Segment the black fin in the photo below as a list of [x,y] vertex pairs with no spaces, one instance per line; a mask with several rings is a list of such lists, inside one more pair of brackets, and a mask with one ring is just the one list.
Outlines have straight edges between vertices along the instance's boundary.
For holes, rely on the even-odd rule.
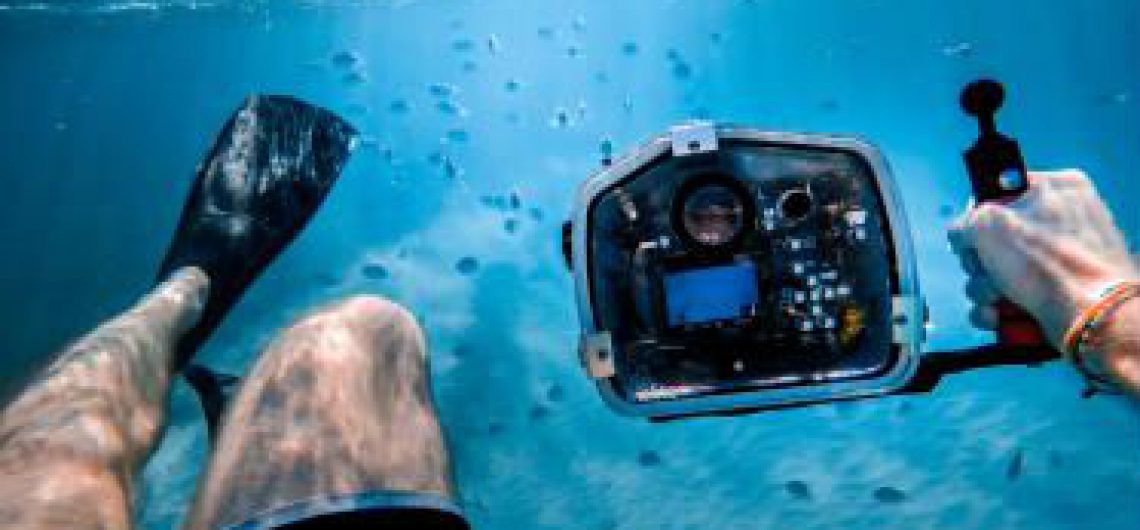
[[209,438],[212,444],[216,439],[222,415],[241,382],[241,378],[233,375],[217,372],[198,364],[192,364],[183,369],[183,374],[187,381],[196,392],[205,417]]

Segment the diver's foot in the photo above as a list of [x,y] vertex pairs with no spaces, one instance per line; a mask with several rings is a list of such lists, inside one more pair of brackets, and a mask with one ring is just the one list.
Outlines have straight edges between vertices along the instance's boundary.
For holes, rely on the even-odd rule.
[[210,279],[209,295],[200,322],[183,336],[176,355],[176,366],[181,369],[213,331],[250,284],[297,235],[310,220],[331,189],[349,155],[356,132],[352,126],[330,112],[286,96],[253,96],[246,100],[225,125],[199,169],[176,232],[157,277],[160,282],[181,267],[194,266],[203,270]]

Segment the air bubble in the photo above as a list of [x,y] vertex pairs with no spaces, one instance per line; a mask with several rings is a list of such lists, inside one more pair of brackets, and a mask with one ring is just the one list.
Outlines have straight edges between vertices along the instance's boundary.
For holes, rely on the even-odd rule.
[[965,58],[971,56],[973,53],[974,49],[972,44],[968,42],[959,42],[953,44],[947,45],[942,48],[942,54],[948,57]]
[[490,34],[487,38],[486,43],[488,52],[492,55],[496,55],[501,48],[501,44],[498,38],[495,34]]

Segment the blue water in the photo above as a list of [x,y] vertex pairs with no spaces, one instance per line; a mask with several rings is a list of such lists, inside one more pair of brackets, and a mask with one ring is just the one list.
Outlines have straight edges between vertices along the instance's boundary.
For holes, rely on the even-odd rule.
[[[1033,167],[1081,167],[1092,175],[1134,244],[1140,235],[1137,176],[1140,172],[1140,4],[1129,0],[1063,1],[573,0],[218,2],[0,2],[0,184],[0,345],[5,356],[0,392],[8,396],[65,342],[136,300],[148,287],[178,215],[193,169],[222,121],[247,93],[289,93],[337,109],[368,136],[315,223],[252,290],[200,357],[217,367],[241,371],[278,328],[320,302],[355,292],[380,292],[412,308],[429,330],[436,395],[452,445],[462,499],[478,529],[1140,529],[1140,408],[1111,398],[1079,399],[1078,379],[1065,366],[993,370],[956,377],[930,396],[892,398],[743,417],[654,425],[616,416],[605,408],[578,366],[570,279],[562,266],[557,237],[576,187],[601,161],[685,118],[703,117],[776,129],[858,133],[882,147],[895,171],[914,227],[921,279],[931,307],[930,349],[984,344],[993,338],[968,326],[962,274],[945,244],[943,226],[965,205],[968,189],[959,156],[974,130],[955,105],[959,86],[980,75],[997,76],[1012,90],[1000,124],[1018,136]],[[178,387],[164,444],[144,471],[138,510],[143,529],[169,528],[180,521],[206,452],[202,421],[188,389]]]

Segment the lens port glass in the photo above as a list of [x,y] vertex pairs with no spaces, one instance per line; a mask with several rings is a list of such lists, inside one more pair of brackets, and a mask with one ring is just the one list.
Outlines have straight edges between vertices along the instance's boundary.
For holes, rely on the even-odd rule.
[[717,184],[711,184],[695,190],[685,199],[683,207],[683,226],[686,233],[694,240],[704,245],[713,246],[723,245],[731,241],[741,233],[745,224],[744,219],[745,209],[739,194],[727,187]]

